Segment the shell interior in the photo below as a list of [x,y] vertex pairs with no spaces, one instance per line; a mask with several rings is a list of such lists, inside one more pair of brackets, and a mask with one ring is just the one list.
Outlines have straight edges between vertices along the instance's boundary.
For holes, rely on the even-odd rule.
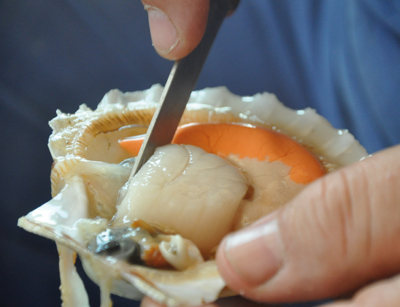
[[[57,111],[57,117],[50,122],[53,132],[49,139],[49,146],[54,162],[51,174],[52,195],[53,199],[19,220],[19,225],[28,231],[56,241],[59,247],[62,278],[62,297],[65,303],[74,306],[88,306],[88,299],[82,283],[73,266],[74,253],[78,253],[88,276],[98,284],[102,291],[102,306],[108,306],[110,292],[132,299],[141,299],[143,295],[147,295],[159,302],[169,306],[186,305],[196,305],[214,301],[224,293],[225,284],[218,273],[215,261],[210,260],[184,271],[164,270],[135,265],[129,265],[112,257],[101,257],[92,253],[87,247],[88,238],[95,233],[101,231],[116,213],[116,205],[119,192],[128,180],[132,164],[129,160],[119,164],[130,156],[118,146],[118,140],[127,136],[144,134],[150,122],[163,89],[160,85],[155,85],[148,90],[130,93],[122,93],[117,90],[109,91],[94,111],[83,104],[75,114],[67,114]],[[311,109],[296,111],[287,108],[280,103],[273,94],[264,93],[249,97],[238,97],[222,87],[193,92],[180,124],[199,122],[240,122],[267,127],[285,134],[295,139],[323,160],[327,169],[332,170],[362,159],[368,155],[365,150],[347,130],[336,130],[323,118]]]

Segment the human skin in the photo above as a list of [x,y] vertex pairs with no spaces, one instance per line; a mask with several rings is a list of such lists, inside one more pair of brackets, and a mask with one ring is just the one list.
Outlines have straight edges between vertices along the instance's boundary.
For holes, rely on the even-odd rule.
[[[388,289],[400,286],[400,275],[394,278],[400,271],[400,247],[399,243],[400,233],[400,145],[378,153],[368,158],[325,176],[309,185],[293,200],[275,213],[260,220],[252,227],[227,237],[221,244],[216,258],[219,270],[231,289],[242,293],[250,299],[266,302],[289,302],[335,297],[361,289],[354,297],[354,306],[393,306],[394,302],[400,303],[399,291],[392,292]],[[252,233],[260,233],[271,224],[276,226],[272,231],[251,241],[245,239]],[[370,305],[375,299],[379,300],[380,304]],[[382,304],[387,299],[387,305]]]
[[187,55],[196,47],[203,37],[207,21],[209,6],[209,0],[143,0],[142,2],[149,15],[149,21],[150,29],[153,45],[159,55],[167,59],[172,60],[180,59]]
[[[221,274],[230,288],[251,300],[263,302],[285,302],[308,301],[340,296],[351,293],[356,293],[350,300],[334,302],[330,307],[349,306],[365,307],[374,306],[400,306],[400,300],[400,205],[400,146],[396,146],[380,152],[370,157],[327,175],[309,185],[292,201],[277,211],[261,219],[250,227],[230,235],[222,241],[217,253],[217,263]],[[147,299],[142,302],[142,307],[161,306]],[[220,305],[210,303],[207,307]]]
[[[371,157],[332,173],[310,184],[295,199],[273,214],[263,218],[250,227],[228,236],[220,244],[217,255],[217,263],[221,274],[229,287],[251,300],[263,302],[285,302],[308,301],[331,297],[351,297],[348,299],[334,302],[329,307],[345,307],[400,306],[400,194],[400,146],[396,146],[375,154]],[[161,56],[172,60],[182,58],[195,48],[204,33],[209,1],[143,0],[144,5],[164,12],[175,31],[159,30],[165,22],[165,15],[160,22],[151,21],[154,16],[149,16],[151,33],[154,46]],[[145,297],[141,307],[157,307],[162,306]],[[224,306],[224,302],[207,305],[207,307]],[[170,37],[164,38],[167,33]]]

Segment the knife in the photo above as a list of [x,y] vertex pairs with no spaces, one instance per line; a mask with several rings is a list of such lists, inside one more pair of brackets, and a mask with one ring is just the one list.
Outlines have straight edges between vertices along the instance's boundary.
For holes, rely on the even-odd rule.
[[163,91],[158,105],[152,119],[131,173],[130,178],[134,176],[148,159],[154,154],[156,148],[163,145],[170,144],[178,126],[188,101],[197,81],[204,63],[215,38],[224,19],[229,13],[235,10],[240,0],[211,0],[209,10],[207,25],[203,38],[197,47],[188,55],[184,58],[175,62],[170,73]]

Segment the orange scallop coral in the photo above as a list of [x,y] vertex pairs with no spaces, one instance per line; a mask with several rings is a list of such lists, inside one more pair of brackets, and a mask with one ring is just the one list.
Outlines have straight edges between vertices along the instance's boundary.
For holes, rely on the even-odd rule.
[[[238,155],[240,159],[245,157],[254,158],[260,161],[280,161],[291,167],[290,173],[290,177],[294,182],[305,184],[310,182],[321,176],[325,173],[323,168],[317,158],[304,147],[286,135],[263,128],[251,125],[228,123],[198,123],[194,124],[190,124],[179,127],[173,139],[173,143],[191,145],[197,146],[210,153],[216,154],[225,157],[232,155]],[[120,146],[136,157],[143,141],[143,136],[137,136],[120,140]]]

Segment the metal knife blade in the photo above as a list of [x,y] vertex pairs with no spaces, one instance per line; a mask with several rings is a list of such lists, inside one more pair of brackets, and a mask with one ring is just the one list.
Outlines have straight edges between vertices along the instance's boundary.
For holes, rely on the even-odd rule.
[[207,26],[203,38],[199,44],[189,55],[182,59],[175,62],[172,69],[162,94],[157,108],[151,122],[131,173],[131,177],[135,175],[142,166],[153,154],[157,147],[171,143],[188,101],[197,81],[204,63],[215,38],[222,23],[227,14],[235,9],[239,1],[223,0],[212,0],[210,3]]

